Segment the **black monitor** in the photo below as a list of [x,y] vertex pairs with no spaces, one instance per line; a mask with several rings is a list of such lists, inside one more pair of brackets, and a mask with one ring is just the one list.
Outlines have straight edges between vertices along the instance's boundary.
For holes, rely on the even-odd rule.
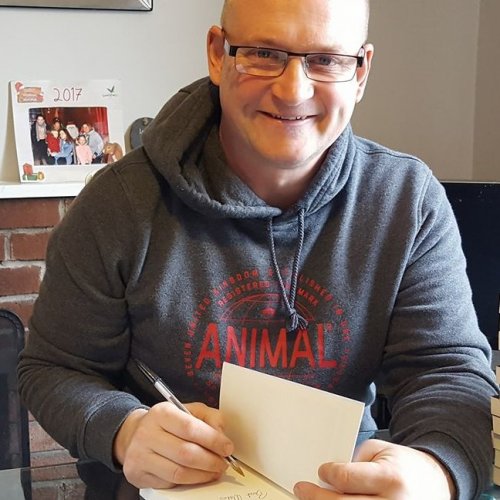
[[462,238],[462,245],[467,261],[467,273],[471,284],[473,295],[473,301],[478,317],[480,328],[487,337],[492,349],[499,349],[500,309],[500,183],[449,181],[442,182],[455,213]]

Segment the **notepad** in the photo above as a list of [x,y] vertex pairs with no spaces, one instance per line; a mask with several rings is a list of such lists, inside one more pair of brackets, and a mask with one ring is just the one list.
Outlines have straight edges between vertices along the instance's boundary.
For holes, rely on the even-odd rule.
[[288,500],[296,498],[295,496],[273,483],[268,479],[242,464],[240,464],[245,474],[244,478],[231,468],[227,469],[226,473],[221,479],[216,482],[205,484],[190,486],[180,486],[170,489],[140,489],[140,495],[145,500],[250,500],[259,500],[263,499],[270,500]]
[[220,409],[224,416],[225,432],[235,444],[234,455],[246,471],[244,479],[230,468],[221,480],[206,485],[182,486],[167,490],[144,489],[139,492],[145,500],[175,500],[179,499],[214,500],[256,499],[279,500],[293,498],[293,485],[303,480],[319,484],[317,469],[323,462],[351,462],[364,408],[364,403],[290,381],[228,363],[224,363],[221,382]]

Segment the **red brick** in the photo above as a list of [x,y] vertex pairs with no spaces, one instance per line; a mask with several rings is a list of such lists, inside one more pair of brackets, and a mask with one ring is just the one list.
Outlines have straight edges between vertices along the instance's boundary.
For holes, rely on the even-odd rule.
[[5,235],[1,234],[0,235],[0,262],[6,260],[7,256],[5,250],[5,246],[7,238]]
[[87,495],[87,486],[79,476],[77,479],[68,479],[61,481],[62,485],[62,490],[64,494],[64,500],[84,499]]
[[41,268],[37,266],[27,266],[23,267],[8,268],[6,267],[0,269],[0,296],[16,295],[25,294],[37,293],[39,289],[41,274]]
[[34,468],[31,471],[31,478],[32,482],[51,481],[63,478],[69,479],[70,478],[78,478],[79,476],[77,468],[75,462],[70,464],[66,464],[55,466],[44,467]]
[[85,497],[86,486],[81,479],[62,479],[60,480],[45,482],[32,482],[32,487],[33,497],[37,500],[59,500],[82,499]]
[[38,500],[59,500],[63,497],[60,496],[60,489],[59,485],[55,484],[47,484],[43,483],[32,483],[32,492],[33,498],[36,498]]
[[51,438],[40,425],[37,421],[34,421],[29,422],[30,447],[31,453],[37,452],[59,450],[64,448]]
[[64,464],[71,463],[76,461],[76,459],[72,457],[67,450],[63,449],[61,450],[57,450],[45,452],[35,452],[31,453],[31,467],[42,467],[54,465]]
[[30,199],[12,200],[0,200],[0,228],[6,229],[17,228],[52,227],[56,225],[60,220],[60,199]]
[[0,308],[6,309],[11,311],[18,315],[22,322],[25,327],[27,327],[29,318],[31,317],[33,307],[35,300],[34,298],[28,300],[16,301],[4,300],[0,301]]
[[41,230],[43,231],[32,233],[13,233],[10,239],[11,259],[24,261],[27,260],[45,260],[47,244],[50,234],[50,230]]

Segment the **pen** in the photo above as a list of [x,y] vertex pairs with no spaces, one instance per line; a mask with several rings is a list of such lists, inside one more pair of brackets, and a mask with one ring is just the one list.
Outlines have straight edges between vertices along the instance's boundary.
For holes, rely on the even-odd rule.
[[[140,370],[154,386],[166,400],[175,405],[180,410],[190,415],[192,415],[190,411],[182,404],[165,383],[164,381],[142,362],[136,359],[135,362]],[[236,458],[231,455],[224,457],[225,461],[237,472],[244,477],[244,472],[238,464]]]

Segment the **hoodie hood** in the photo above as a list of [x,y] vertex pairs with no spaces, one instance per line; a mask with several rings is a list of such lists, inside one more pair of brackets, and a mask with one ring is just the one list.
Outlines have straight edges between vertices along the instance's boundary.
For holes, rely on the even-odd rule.
[[[208,78],[203,78],[182,89],[166,103],[157,116],[144,131],[143,138],[144,149],[154,167],[181,199],[191,208],[204,214],[219,218],[266,218],[281,216],[284,212],[276,207],[271,207],[262,200],[229,169],[219,138],[218,130],[221,112],[218,89]],[[356,149],[349,145],[355,140],[349,125],[331,147],[322,166],[302,199],[284,214],[293,215],[302,209],[306,216],[317,211],[330,201],[344,186],[350,174]]]

